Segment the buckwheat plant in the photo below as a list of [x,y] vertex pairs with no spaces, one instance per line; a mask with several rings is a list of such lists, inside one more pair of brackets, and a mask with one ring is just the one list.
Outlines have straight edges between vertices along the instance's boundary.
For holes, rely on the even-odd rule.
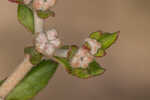
[[55,5],[56,1],[57,0],[8,0],[15,3],[18,5],[18,16],[17,16],[19,21],[27,30],[31,31],[32,34],[34,38],[32,39],[34,40],[33,45],[24,49],[25,57],[24,55],[24,60],[22,62],[12,74],[4,80],[0,81],[0,100],[31,100],[38,93],[44,88],[45,88],[49,81],[52,77],[54,73],[55,73],[58,66],[58,63],[62,64],[67,72],[73,76],[83,79],[91,78],[96,76],[101,75],[105,72],[105,69],[100,66],[101,65],[96,62],[96,58],[100,58],[106,55],[106,50],[117,40],[119,32],[107,33],[109,32],[101,32],[99,31],[90,33],[88,37],[84,40],[83,44],[79,47],[75,45],[62,45],[62,41],[59,38],[57,30],[53,28],[51,28],[48,30],[44,30],[44,19],[45,19],[51,16],[54,17],[55,13],[50,9]]

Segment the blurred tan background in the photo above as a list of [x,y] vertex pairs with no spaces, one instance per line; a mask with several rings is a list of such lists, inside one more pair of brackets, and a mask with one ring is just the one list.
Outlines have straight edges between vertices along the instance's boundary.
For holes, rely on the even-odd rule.
[[[98,59],[99,61],[107,70],[105,74],[99,77],[93,78],[94,79],[83,80],[73,77],[67,74],[61,66],[60,67],[48,86],[48,87],[41,92],[35,99],[38,100],[150,100],[150,77],[149,79],[150,71],[150,52],[149,54],[150,48],[149,44],[150,40],[150,27],[150,13],[149,15],[150,7],[150,0],[58,0],[56,7],[54,9],[56,12],[56,17],[47,19],[46,28],[53,27],[57,28],[64,43],[70,44],[72,43],[80,45],[83,41],[83,39],[87,37],[89,32],[100,30],[111,32],[121,30],[120,38],[116,44],[111,48],[107,51],[108,55],[101,59]],[[32,39],[31,34],[24,29],[17,21],[16,12],[16,4],[11,4],[6,0],[2,0],[0,4],[1,9],[0,10],[0,50],[0,79],[2,79],[10,74],[23,58],[23,50],[25,46],[31,44]]]

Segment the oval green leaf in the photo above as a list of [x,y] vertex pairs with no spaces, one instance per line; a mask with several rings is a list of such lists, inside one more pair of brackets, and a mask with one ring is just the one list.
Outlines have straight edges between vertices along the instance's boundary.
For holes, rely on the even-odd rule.
[[118,37],[120,32],[108,33],[96,32],[94,32],[90,34],[90,38],[94,39],[101,43],[102,44],[102,48],[105,49],[109,48],[114,42],[115,44],[115,40],[116,41]]
[[96,32],[94,32],[90,34],[90,38],[94,39],[101,43],[102,46],[94,56],[99,57],[105,56],[106,54],[105,50],[107,49],[115,43],[118,37],[120,32],[108,33]]
[[103,33],[101,37],[100,37],[98,41],[102,44],[102,48],[105,49],[109,48],[111,45],[115,43],[118,37],[119,32],[115,32],[113,33]]
[[19,4],[18,7],[18,19],[20,23],[24,25],[26,29],[32,31],[30,32],[34,33],[34,17],[32,9],[30,9],[27,5],[21,4]]

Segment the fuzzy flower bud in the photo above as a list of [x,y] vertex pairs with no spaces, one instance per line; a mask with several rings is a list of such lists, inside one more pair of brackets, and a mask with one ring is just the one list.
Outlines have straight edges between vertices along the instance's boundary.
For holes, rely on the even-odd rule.
[[77,68],[81,68],[79,67],[83,68],[87,68],[89,64],[89,63],[93,61],[93,57],[89,52],[89,50],[83,47],[81,48],[80,48],[73,58],[71,62],[72,67]]
[[54,6],[56,2],[56,0],[34,0],[33,2],[33,6],[36,10],[40,10],[44,11],[49,9],[49,8]]
[[58,35],[56,30],[54,29],[52,29],[46,32],[46,33],[48,40],[55,40],[56,39]]
[[36,36],[35,44],[37,51],[39,51],[41,54],[45,48],[46,42],[47,44],[47,39],[45,35],[45,33],[39,33],[37,37]]
[[51,43],[46,43],[43,54],[49,56],[51,56],[53,53],[54,55],[55,49],[54,45],[50,44]]
[[49,30],[48,32],[44,33],[39,33],[35,40],[35,44],[37,51],[47,56],[52,56],[54,53],[57,47],[58,48],[61,44],[61,43],[60,39],[57,38],[57,34],[58,35],[55,29],[51,29],[53,30]]
[[85,41],[90,45],[90,50],[91,48],[90,52],[92,55],[96,54],[99,48],[101,48],[101,44],[98,42],[97,41],[97,40],[89,38],[88,37]]

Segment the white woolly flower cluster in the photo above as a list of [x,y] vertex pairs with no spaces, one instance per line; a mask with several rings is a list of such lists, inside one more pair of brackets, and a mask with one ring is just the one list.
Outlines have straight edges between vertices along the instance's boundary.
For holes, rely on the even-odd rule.
[[54,6],[56,2],[56,0],[34,0],[33,2],[33,6],[36,10],[40,10],[44,11],[49,9],[49,8]]
[[39,52],[46,56],[52,56],[57,48],[61,45],[61,42],[59,38],[57,38],[58,35],[56,30],[54,29],[50,29],[52,30],[47,31],[45,35],[45,33],[39,33],[36,38],[35,41],[35,46],[38,52]]
[[93,55],[95,55],[97,52],[100,47],[101,49],[101,45],[98,41],[97,43],[97,40],[89,38],[88,38],[84,41],[87,42],[90,46],[90,50],[91,48],[90,53]]
[[93,61],[93,56],[90,54],[88,49],[83,47],[81,48],[80,48],[72,59],[71,64],[73,68],[78,68],[82,67],[83,68],[87,68],[89,63]]
[[84,47],[80,48],[72,59],[71,64],[73,68],[87,68],[90,62],[91,63],[93,61],[94,57],[93,55],[97,53],[98,49],[101,48],[101,44],[95,40],[93,39],[88,38],[84,41],[87,42],[89,44],[90,48],[90,51],[88,48]]

